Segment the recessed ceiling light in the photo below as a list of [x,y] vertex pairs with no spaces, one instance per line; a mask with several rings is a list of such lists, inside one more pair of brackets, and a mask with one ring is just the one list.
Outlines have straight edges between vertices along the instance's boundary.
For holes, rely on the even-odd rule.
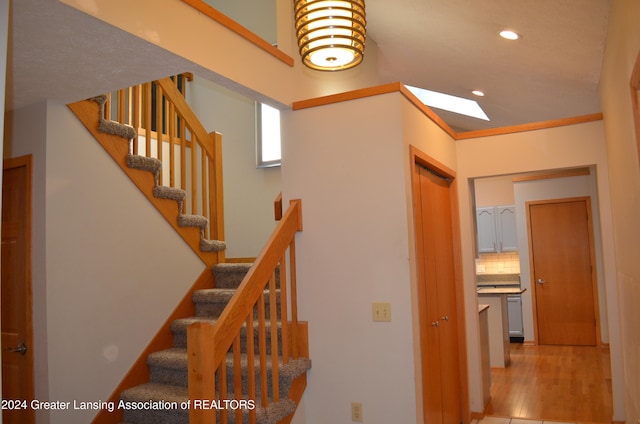
[[424,104],[427,106],[432,107],[468,116],[487,121],[489,121],[489,118],[478,104],[476,101],[470,100],[442,93],[432,91],[410,86],[405,86]]
[[509,30],[504,30],[499,33],[502,38],[509,40],[517,40],[521,38],[521,36],[517,33],[513,31]]
[[473,90],[472,93],[473,94],[477,96],[481,97],[485,96],[485,93],[483,91],[477,90]]

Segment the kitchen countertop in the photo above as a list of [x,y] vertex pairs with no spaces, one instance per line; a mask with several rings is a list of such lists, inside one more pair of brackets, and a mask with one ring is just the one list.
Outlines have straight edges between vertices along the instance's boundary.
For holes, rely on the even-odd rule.
[[487,295],[520,294],[527,290],[526,289],[515,287],[478,287],[476,292],[480,295]]
[[477,274],[476,277],[477,287],[488,286],[502,286],[507,285],[519,287],[520,285],[520,274]]

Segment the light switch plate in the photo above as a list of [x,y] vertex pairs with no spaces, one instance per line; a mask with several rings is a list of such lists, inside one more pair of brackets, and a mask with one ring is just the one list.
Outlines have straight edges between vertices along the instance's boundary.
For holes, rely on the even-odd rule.
[[358,402],[352,402],[351,407],[352,417],[352,421],[355,422],[363,422],[363,416],[362,403]]
[[374,302],[372,307],[373,315],[373,322],[391,322],[391,303],[387,302]]

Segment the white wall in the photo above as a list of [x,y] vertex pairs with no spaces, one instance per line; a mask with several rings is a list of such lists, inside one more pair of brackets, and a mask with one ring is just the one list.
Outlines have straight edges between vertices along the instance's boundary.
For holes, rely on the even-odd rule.
[[[416,414],[408,234],[404,172],[404,150],[400,134],[401,123],[396,94],[287,113],[283,117],[283,194],[286,201],[293,198],[302,198],[304,231],[297,236],[298,266],[298,293],[300,318],[310,322],[310,352],[313,362],[305,395],[305,422],[311,424],[350,422],[350,404],[354,401],[362,402],[364,421],[369,423],[416,422]],[[372,323],[371,303],[375,301],[391,301],[393,322],[388,323]],[[353,125],[358,122],[370,122],[367,126]]]
[[601,226],[600,221],[599,204],[596,186],[596,176],[593,172],[591,175],[549,179],[524,181],[514,183],[518,245],[518,253],[520,257],[520,264],[521,287],[528,290],[522,294],[524,335],[526,341],[534,341],[534,326],[532,304],[532,280],[529,259],[529,247],[526,214],[526,202],[539,200],[562,199],[587,196],[591,198],[594,241],[598,287],[598,295],[600,322],[601,327],[600,342],[608,343],[608,318],[603,265],[602,247],[600,230]]
[[[452,140],[420,113],[399,92],[286,113],[283,118],[283,194],[285,199],[302,198],[304,231],[297,236],[299,316],[310,324],[310,352],[313,362],[304,399],[305,423],[350,422],[350,404],[354,401],[362,402],[364,421],[370,423],[421,422],[421,387],[414,248],[409,145],[413,144],[448,166],[455,166],[455,146]],[[372,323],[371,303],[377,301],[391,301],[393,322],[388,323]]]
[[223,168],[225,219],[225,240],[227,244],[226,257],[257,257],[275,226],[273,202],[281,190],[281,177],[280,167],[256,169],[255,138],[255,104],[253,100],[201,78],[196,77],[189,85],[189,103],[207,130],[221,132],[223,141]]
[[276,0],[238,0],[231,2],[223,0],[205,0],[205,2],[251,31],[272,45],[277,43]]
[[620,404],[624,393],[628,423],[636,423],[640,418],[640,336],[640,274],[640,243],[640,224],[637,219],[640,208],[640,165],[636,135],[640,128],[634,128],[634,122],[630,92],[630,79],[640,51],[640,2],[633,0],[617,0],[611,2],[611,8],[600,87],[601,101],[605,122],[606,146],[610,172],[614,227],[612,231],[615,241],[617,278],[619,283],[617,293],[612,294],[620,299],[619,322],[622,339],[622,357],[624,361],[624,386],[613,387]]
[[[598,208],[600,213],[605,287],[607,311],[618,311],[612,227],[609,175],[602,121],[588,123],[520,133],[457,141],[460,212],[462,239],[463,270],[466,284],[472,281],[475,273],[472,196],[468,183],[463,183],[475,178],[572,167],[595,166],[597,170],[597,190],[599,198]],[[624,406],[621,401],[623,390],[623,376],[620,343],[619,318],[616,314],[609,314],[609,339],[611,352],[612,381],[614,393],[614,420],[621,420],[624,415]],[[477,333],[472,330],[478,325],[467,316],[467,340],[469,351],[470,374],[480,373],[473,362],[475,348],[479,358],[479,342]],[[466,310],[470,311],[477,303],[477,294],[468,290],[465,294]],[[478,397],[471,396],[472,410],[481,410]]]
[[508,205],[513,205],[515,201],[514,196],[513,176],[508,175],[504,176],[481,178],[474,180],[475,192],[475,207],[485,207]]
[[[203,264],[64,105],[48,103],[17,111],[13,115],[13,155],[33,153],[35,173],[34,184],[34,330],[36,337],[36,395],[40,400],[93,401],[107,398],[187,290],[204,268]],[[90,421],[96,412],[51,412],[49,417],[40,412],[38,422],[83,424]]]

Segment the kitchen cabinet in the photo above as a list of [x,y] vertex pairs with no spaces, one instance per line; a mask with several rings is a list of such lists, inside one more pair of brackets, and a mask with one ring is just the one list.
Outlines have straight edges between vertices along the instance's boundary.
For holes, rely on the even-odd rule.
[[477,234],[478,250],[479,253],[494,253],[518,251],[516,222],[515,217],[515,206],[497,206],[495,207],[482,207],[476,209]]

